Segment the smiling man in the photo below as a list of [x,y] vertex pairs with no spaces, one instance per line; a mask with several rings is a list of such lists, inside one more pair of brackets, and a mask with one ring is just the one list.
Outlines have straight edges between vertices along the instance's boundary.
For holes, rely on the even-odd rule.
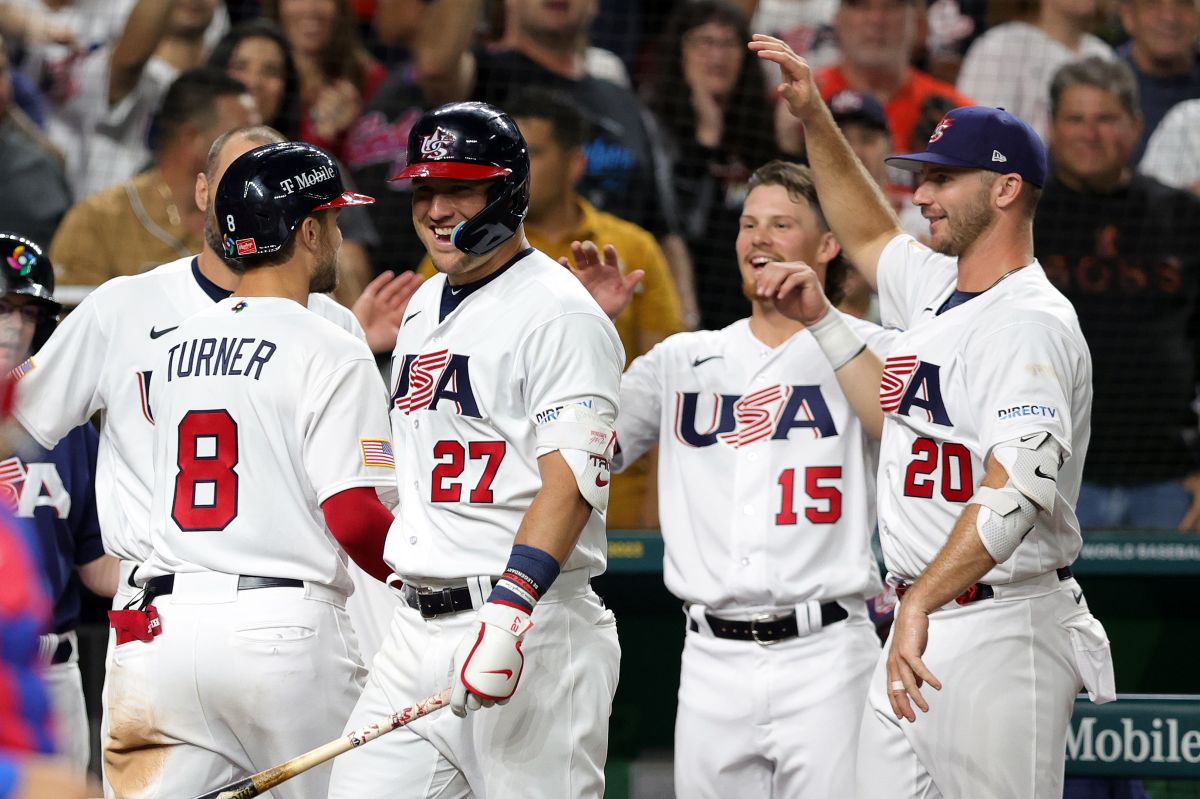
[[901,329],[881,374],[876,396],[885,414],[880,460],[879,526],[888,576],[901,598],[889,641],[871,682],[859,741],[857,797],[952,797],[978,795],[1016,799],[1061,797],[1067,732],[1075,697],[1082,685],[1100,702],[1116,698],[1105,630],[1091,614],[1070,568],[1083,545],[1074,511],[1090,432],[1091,362],[1073,307],[1052,285],[1034,256],[1032,219],[1047,172],[1045,146],[1028,124],[1000,109],[972,106],[953,109],[938,124],[923,152],[891,157],[888,163],[918,173],[914,201],[930,221],[930,248],[902,232],[896,217],[837,129],[804,60],[778,39],[756,35],[749,47],[783,69],[778,94],[805,127],[808,153],[829,225],[867,281],[878,286],[883,324]]
[[[588,584],[606,566],[605,518],[623,349],[612,324],[569,271],[527,244],[522,223],[528,209],[530,164],[526,144],[511,117],[484,103],[456,103],[430,111],[413,126],[408,142],[408,165],[396,178],[413,180],[413,222],[439,274],[424,283],[409,303],[393,359],[391,415],[400,499],[399,515],[388,536],[384,559],[405,582],[389,638],[376,659],[369,682],[347,726],[354,729],[392,712],[398,700],[425,697],[452,685],[451,714],[429,716],[336,760],[330,797],[430,797],[451,796],[602,797],[609,717],[618,675],[619,650],[615,621]],[[506,706],[468,713],[498,702]]]
[[[656,444],[660,447],[659,488],[667,589],[684,602],[688,625],[683,656],[675,737],[675,793],[681,797],[850,797],[860,714],[879,646],[864,600],[879,593],[880,579],[869,542],[874,522],[875,443],[883,420],[877,402],[851,405],[841,381],[880,366],[863,342],[884,353],[890,333],[834,311],[848,267],[819,207],[808,168],[774,160],[751,175],[736,240],[736,264],[752,314],[723,329],[676,334],[633,362],[622,381],[616,467],[625,468]],[[760,276],[769,271],[806,278],[814,307],[861,336],[837,359],[826,359],[817,340],[831,325],[811,330],[783,314],[772,297],[759,294]]]

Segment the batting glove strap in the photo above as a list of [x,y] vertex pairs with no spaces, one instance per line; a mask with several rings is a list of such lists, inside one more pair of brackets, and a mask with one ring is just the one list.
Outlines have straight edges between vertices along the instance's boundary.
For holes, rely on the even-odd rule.
[[506,702],[515,693],[523,668],[524,661],[521,644],[524,633],[533,626],[528,615],[521,609],[488,602],[478,611],[476,619],[460,643],[455,656],[455,669],[450,707],[456,715],[465,716],[468,711]]

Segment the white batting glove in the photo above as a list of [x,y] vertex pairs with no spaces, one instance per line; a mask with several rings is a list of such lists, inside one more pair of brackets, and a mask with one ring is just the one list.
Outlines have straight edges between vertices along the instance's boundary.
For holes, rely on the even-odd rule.
[[467,712],[498,703],[503,704],[514,694],[523,668],[524,657],[521,651],[523,636],[533,625],[529,614],[518,608],[488,601],[477,613],[475,620],[457,648],[454,660],[452,679],[451,709],[458,717],[465,717]]

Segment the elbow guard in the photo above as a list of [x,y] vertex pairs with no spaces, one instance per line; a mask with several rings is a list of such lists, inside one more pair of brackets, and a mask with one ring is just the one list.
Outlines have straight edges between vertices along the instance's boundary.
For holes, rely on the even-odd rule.
[[1009,474],[1009,481],[999,489],[981,486],[970,501],[981,506],[975,525],[984,545],[997,564],[1006,561],[1034,526],[1039,510],[1052,512],[1057,494],[1057,475],[1062,459],[1061,450],[1056,440],[1047,431],[1000,443],[993,450],[993,455]]
[[580,405],[567,405],[557,410],[552,418],[541,423],[536,430],[538,457],[558,450],[574,474],[581,495],[595,510],[603,514],[607,508],[611,475],[611,458],[616,435],[613,425],[591,409]]

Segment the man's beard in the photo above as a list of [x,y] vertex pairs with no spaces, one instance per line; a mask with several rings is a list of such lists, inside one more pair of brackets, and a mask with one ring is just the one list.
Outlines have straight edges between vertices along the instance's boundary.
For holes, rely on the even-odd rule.
[[217,228],[215,212],[211,204],[205,218],[204,231],[205,242],[209,249],[216,253],[224,264],[240,274],[245,268],[236,260],[229,256],[225,249],[224,242]]
[[310,278],[309,293],[329,293],[336,289],[338,282],[338,251],[331,247],[323,246],[315,268]]
[[953,257],[959,257],[982,233],[992,222],[994,214],[985,195],[981,195],[978,202],[964,208],[957,216],[957,221],[947,215],[946,220],[947,233],[941,242],[932,242],[932,248],[939,253]]

